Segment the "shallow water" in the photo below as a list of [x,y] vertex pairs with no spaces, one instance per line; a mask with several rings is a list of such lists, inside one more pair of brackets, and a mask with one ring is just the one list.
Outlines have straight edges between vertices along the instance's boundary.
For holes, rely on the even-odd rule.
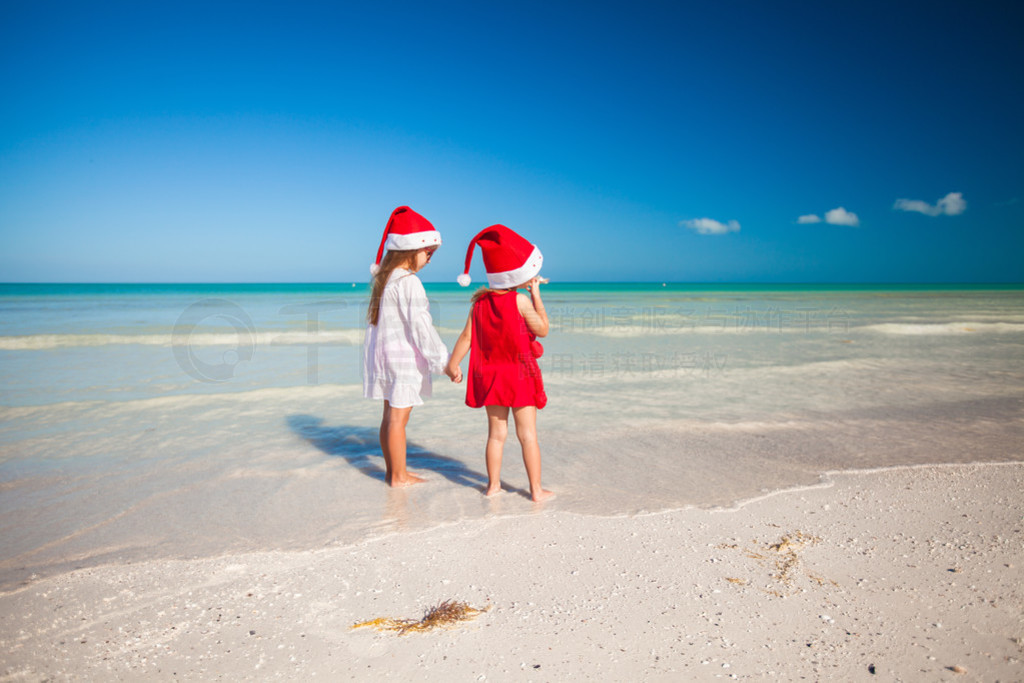
[[[778,489],[816,483],[823,471],[931,463],[1021,460],[1024,441],[1024,290],[660,286],[550,285],[544,292],[552,327],[541,362],[550,401],[539,417],[545,484],[559,495],[540,508],[523,496],[526,480],[514,436],[506,448],[503,476],[509,491],[492,499],[483,497],[485,417],[462,404],[463,389],[437,377],[434,397],[412,414],[410,465],[430,482],[407,491],[387,490],[376,434],[381,406],[361,398],[360,358],[366,286],[0,286],[0,588],[71,567],[158,557],[187,557],[253,549],[314,547],[359,541],[372,535],[490,516],[556,510],[595,515],[634,514],[690,506],[725,506]],[[444,285],[429,286],[435,322],[450,347],[466,318],[469,292]]]

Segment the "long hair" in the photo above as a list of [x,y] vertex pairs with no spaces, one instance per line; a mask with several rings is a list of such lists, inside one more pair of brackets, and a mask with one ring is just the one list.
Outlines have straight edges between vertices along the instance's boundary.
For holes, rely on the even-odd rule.
[[378,271],[373,278],[370,300],[367,313],[367,322],[372,325],[377,325],[379,318],[381,296],[392,273],[396,268],[409,265],[418,250],[388,250],[382,260]]

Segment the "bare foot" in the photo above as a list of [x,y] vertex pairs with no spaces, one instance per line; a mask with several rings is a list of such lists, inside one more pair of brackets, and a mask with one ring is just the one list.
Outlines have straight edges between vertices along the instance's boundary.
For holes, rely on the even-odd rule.
[[538,493],[534,493],[531,497],[534,502],[541,502],[545,500],[549,499],[555,496],[555,493],[549,490],[541,489]]
[[407,472],[404,478],[393,477],[388,483],[393,488],[401,488],[411,486],[415,484],[422,483],[426,481],[422,478]]
[[501,493],[502,491],[500,484],[496,486],[489,486],[485,491],[485,496],[492,496]]

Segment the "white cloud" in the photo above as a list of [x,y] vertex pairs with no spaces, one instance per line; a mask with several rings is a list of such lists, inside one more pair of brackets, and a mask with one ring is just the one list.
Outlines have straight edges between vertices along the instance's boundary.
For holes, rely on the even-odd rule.
[[967,207],[967,202],[963,198],[962,193],[956,192],[951,192],[937,203],[945,215],[958,215],[964,212]]
[[951,215],[958,215],[966,211],[967,203],[960,192],[951,192],[941,199],[933,206],[922,200],[898,199],[892,207],[896,210],[918,212],[928,216]]
[[741,227],[738,221],[733,220],[723,223],[706,217],[702,218],[681,221],[680,226],[693,230],[699,234],[704,235],[720,235],[740,231]]
[[921,200],[898,199],[892,207],[897,210],[912,212],[918,212],[926,215],[930,215],[934,216],[940,214],[938,209]]
[[836,225],[859,226],[859,219],[856,214],[848,211],[844,207],[839,207],[825,213],[825,221],[830,224]]
[[823,218],[816,214],[800,215],[797,220],[797,224],[815,224],[823,222],[835,225],[859,226],[859,219],[856,214],[848,211],[844,207],[839,207],[825,213]]

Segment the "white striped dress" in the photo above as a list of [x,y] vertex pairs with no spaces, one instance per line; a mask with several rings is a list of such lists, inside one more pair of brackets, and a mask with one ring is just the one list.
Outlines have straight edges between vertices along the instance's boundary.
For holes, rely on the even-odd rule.
[[365,398],[387,400],[392,407],[401,408],[423,405],[422,398],[432,396],[431,374],[443,374],[449,357],[447,349],[434,327],[425,290],[417,275],[405,269],[396,268],[392,273],[382,293],[377,325],[369,325],[365,335],[363,354],[363,385]]

